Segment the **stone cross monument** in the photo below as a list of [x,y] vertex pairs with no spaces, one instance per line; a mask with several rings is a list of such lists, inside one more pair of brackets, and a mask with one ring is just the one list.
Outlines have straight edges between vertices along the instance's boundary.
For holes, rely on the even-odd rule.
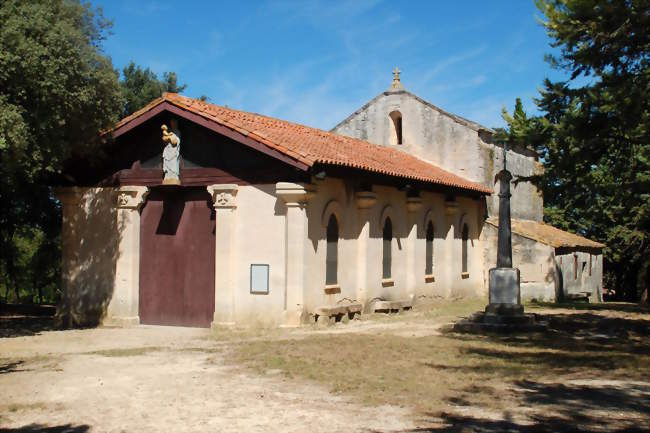
[[500,186],[499,197],[499,213],[497,259],[497,266],[489,270],[489,304],[486,308],[486,314],[523,315],[523,307],[520,303],[520,273],[518,268],[512,268],[512,246],[510,204],[510,182],[513,176],[507,169],[507,148],[504,144],[503,153],[503,168],[496,176],[495,180],[499,181]]
[[512,242],[510,208],[510,183],[513,177],[507,169],[507,148],[504,143],[503,156],[504,166],[494,179],[500,183],[499,198],[499,212],[497,258],[496,267],[489,270],[489,303],[483,311],[472,314],[469,318],[461,320],[454,325],[453,329],[460,332],[473,332],[477,333],[490,332],[517,332],[542,331],[546,329],[547,325],[546,321],[538,321],[534,314],[524,314],[524,309],[520,302],[520,270],[512,267]]

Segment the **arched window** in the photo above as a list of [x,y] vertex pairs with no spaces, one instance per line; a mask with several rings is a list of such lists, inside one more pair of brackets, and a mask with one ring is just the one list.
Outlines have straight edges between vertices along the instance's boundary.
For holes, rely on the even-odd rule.
[[326,232],[327,241],[326,254],[326,285],[333,285],[338,283],[338,243],[339,233],[338,222],[334,214],[331,214],[328,221]]
[[468,228],[467,224],[464,224],[462,230],[462,272],[467,274],[468,270]]
[[434,229],[433,225],[430,220],[427,225],[426,234],[426,250],[425,275],[433,275],[433,253]]
[[398,111],[392,111],[389,115],[392,121],[395,140],[395,144],[399,145],[403,144],[402,129],[402,114]]
[[383,229],[383,265],[382,278],[387,279],[391,278],[392,256],[392,224],[390,218],[386,218]]

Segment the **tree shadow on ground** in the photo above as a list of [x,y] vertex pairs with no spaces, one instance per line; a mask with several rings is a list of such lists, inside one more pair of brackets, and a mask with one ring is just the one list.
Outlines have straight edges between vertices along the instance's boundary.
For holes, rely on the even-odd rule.
[[534,302],[536,303],[527,304],[526,308],[534,309],[538,308],[551,309],[587,310],[598,311],[614,311],[628,313],[650,313],[650,305],[638,304],[633,303],[615,302],[592,303],[582,302],[565,302],[561,303],[541,302]]
[[8,338],[37,335],[42,332],[56,329],[54,319],[53,317],[31,316],[23,316],[1,317],[0,315],[0,338]]
[[[425,427],[404,430],[403,432],[439,433],[466,432],[482,432],[543,433],[568,432],[583,433],[597,431],[604,431],[620,433],[633,433],[650,432],[650,427],[643,415],[650,406],[650,385],[645,384],[614,386],[549,384],[525,380],[514,383],[524,396],[523,406],[536,408],[534,414],[527,413],[525,420],[515,416],[519,410],[514,408],[492,418],[467,415],[467,411],[473,409],[467,402],[448,400],[454,405],[466,406],[463,414],[457,413],[427,413],[421,422]],[[475,413],[481,413],[481,407],[475,407]],[[612,416],[603,415],[603,411],[608,411]]]
[[545,416],[537,417],[531,422],[518,422],[507,416],[502,420],[475,417],[453,414],[444,413],[436,415],[431,415],[437,425],[413,429],[403,430],[402,433],[471,433],[477,432],[488,433],[556,433],[560,432],[585,433],[596,431],[607,431],[613,433],[645,433],[650,432],[648,428],[633,426],[625,426],[617,428],[603,430],[602,428],[586,426],[582,427],[575,419],[560,419],[555,417]]
[[[426,365],[436,370],[453,369],[475,374],[477,369],[486,374],[486,380],[492,375],[503,377],[513,389],[504,398],[513,399],[511,410],[493,418],[484,414],[481,403],[472,403],[472,392],[466,392],[446,400],[449,405],[462,407],[462,412],[429,414],[432,426],[418,430],[422,432],[451,432],[470,431],[493,432],[581,432],[594,431],[633,432],[650,432],[650,418],[647,411],[650,406],[650,384],[647,379],[647,371],[650,364],[650,315],[636,314],[625,317],[607,315],[601,310],[611,310],[610,306],[600,307],[601,313],[586,303],[591,311],[567,312],[554,311],[537,313],[538,318],[548,322],[548,330],[544,332],[501,334],[477,334],[446,332],[445,337],[469,343],[460,347],[460,352],[480,362],[469,365]],[[637,313],[643,312],[631,304],[614,305],[616,311]],[[520,417],[511,416],[519,411]]]
[[90,431],[90,426],[86,425],[74,425],[68,424],[56,426],[48,426],[40,424],[31,424],[25,426],[14,428],[0,428],[0,433],[85,433]]
[[9,362],[5,364],[0,364],[0,375],[2,374],[15,373],[13,372],[25,371],[25,370],[17,368],[20,367],[23,363],[24,365],[24,361],[20,360],[22,361],[15,361]]
[[[543,364],[549,367],[562,368],[569,370],[573,368],[591,368],[609,370],[623,366],[633,366],[640,356],[646,357],[650,354],[650,314],[645,318],[606,317],[593,312],[564,314],[537,314],[538,319],[548,322],[548,328],[546,332],[499,334],[485,334],[481,335],[449,332],[447,336],[451,338],[469,341],[480,339],[495,342],[495,349],[469,348],[468,353],[482,356],[509,359],[516,355],[523,364]],[[526,348],[527,352],[516,353],[499,349],[504,346]]]

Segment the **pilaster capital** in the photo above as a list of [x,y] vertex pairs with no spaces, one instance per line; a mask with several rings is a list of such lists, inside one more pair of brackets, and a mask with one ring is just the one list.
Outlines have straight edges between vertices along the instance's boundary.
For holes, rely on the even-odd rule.
[[409,213],[413,213],[419,210],[422,206],[422,199],[419,197],[407,197],[406,202],[406,206],[407,210]]
[[454,215],[458,212],[459,208],[459,206],[458,202],[454,201],[445,201],[445,211],[446,215],[450,216]]
[[294,206],[303,205],[309,201],[316,193],[314,185],[308,184],[302,184],[287,182],[278,182],[276,185],[276,195],[282,199],[288,206]]
[[212,198],[214,209],[232,209],[236,208],[236,197],[238,190],[238,184],[213,184],[206,187],[206,188]]
[[73,206],[77,205],[80,201],[86,189],[78,187],[59,187],[54,190],[55,195],[60,201],[64,206]]
[[120,186],[117,191],[117,209],[128,209],[139,210],[143,205],[150,191],[148,187],[144,186]]
[[377,200],[377,194],[371,191],[358,191],[355,195],[356,204],[359,209],[368,209],[372,207],[376,204]]

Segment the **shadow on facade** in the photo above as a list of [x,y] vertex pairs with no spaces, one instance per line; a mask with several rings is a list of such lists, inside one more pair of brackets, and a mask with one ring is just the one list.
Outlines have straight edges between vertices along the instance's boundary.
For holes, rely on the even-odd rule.
[[124,221],[117,221],[116,192],[111,189],[104,189],[83,195],[78,205],[74,208],[74,212],[67,211],[64,203],[64,220],[68,218],[69,224],[64,224],[63,233],[63,256],[68,259],[63,264],[62,273],[64,277],[62,298],[58,308],[55,322],[58,327],[86,327],[98,325],[105,314],[114,290],[116,264],[119,256],[118,246],[125,225]]

